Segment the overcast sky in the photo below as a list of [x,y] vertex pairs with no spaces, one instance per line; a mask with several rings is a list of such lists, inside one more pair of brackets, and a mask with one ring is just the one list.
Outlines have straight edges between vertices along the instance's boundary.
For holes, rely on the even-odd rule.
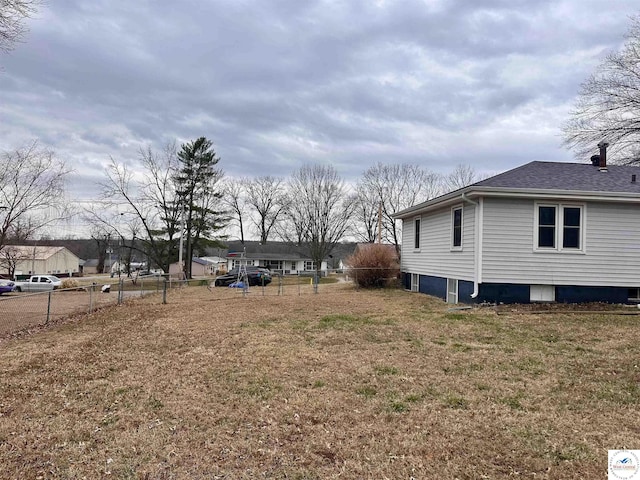
[[52,148],[76,170],[70,182],[73,196],[90,199],[110,157],[135,164],[140,147],[158,148],[175,139],[179,144],[204,135],[213,141],[226,175],[287,175],[305,163],[331,163],[346,180],[354,180],[375,163],[416,163],[445,174],[460,163],[472,165],[479,172],[499,172],[533,160],[574,161],[571,153],[562,148],[560,127],[566,121],[582,81],[596,68],[607,52],[620,47],[631,16],[638,13],[638,0],[361,0],[348,1],[262,0],[195,1],[155,0],[49,0],[29,22],[30,34],[9,54],[0,54],[0,149],[14,149],[34,139]]

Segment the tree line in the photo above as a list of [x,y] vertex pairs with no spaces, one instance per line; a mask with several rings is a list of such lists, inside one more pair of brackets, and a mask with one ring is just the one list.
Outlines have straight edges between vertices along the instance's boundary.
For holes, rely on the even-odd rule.
[[138,153],[144,174],[135,177],[127,166],[112,159],[101,187],[101,199],[85,212],[85,217],[93,226],[92,238],[106,246],[115,239],[130,252],[140,250],[153,264],[166,270],[171,263],[179,259],[184,244],[183,262],[185,275],[191,277],[191,263],[185,259],[203,255],[212,247],[222,247],[233,236],[243,243],[249,238],[255,238],[263,244],[273,241],[284,241],[296,246],[320,267],[322,260],[328,257],[337,243],[349,238],[365,242],[373,242],[378,238],[399,246],[401,241],[398,225],[390,216],[396,211],[475,181],[477,176],[471,167],[460,165],[447,176],[440,176],[418,165],[377,165],[366,170],[356,185],[349,185],[330,164],[303,165],[286,178],[268,175],[234,178],[225,176],[211,141],[203,136],[178,148],[175,143],[168,145],[160,152],[148,148]]
[[[71,212],[64,196],[65,182],[69,180],[72,171],[50,151],[35,144],[3,155],[9,167],[0,172],[0,256],[7,265],[11,260],[11,252],[2,246],[23,243],[40,235],[60,216],[81,215],[90,228],[99,253],[99,263],[104,265],[109,249],[117,247],[121,262],[128,264],[136,257],[146,259],[150,265],[168,270],[170,264],[182,258],[186,277],[191,277],[191,257],[204,255],[210,247],[223,247],[233,234],[243,243],[249,238],[256,238],[263,244],[273,241],[284,241],[295,245],[319,266],[330,254],[336,244],[347,239],[365,242],[381,241],[399,246],[401,239],[399,227],[391,216],[394,212],[475,181],[477,176],[471,167],[460,165],[445,177],[416,164],[388,165],[380,163],[367,169],[355,184],[348,184],[332,165],[303,165],[286,178],[268,175],[238,178],[225,177],[211,140],[201,137],[178,147],[174,142],[160,151],[149,148],[139,151],[137,170],[111,158],[100,183],[95,200],[79,212]],[[49,211],[55,206],[61,214],[57,217],[42,216],[43,209]]]

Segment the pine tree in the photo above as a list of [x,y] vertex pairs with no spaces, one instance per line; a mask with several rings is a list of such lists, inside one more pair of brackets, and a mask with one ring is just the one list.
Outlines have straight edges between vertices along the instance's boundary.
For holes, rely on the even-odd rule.
[[191,260],[194,254],[208,246],[217,244],[214,238],[215,232],[223,228],[226,220],[219,208],[221,195],[219,183],[223,176],[223,171],[216,166],[221,159],[216,156],[212,142],[204,137],[200,137],[196,140],[182,145],[178,155],[180,166],[175,177],[177,187],[176,191],[178,198],[184,224],[185,255],[184,256],[186,277],[191,279]]

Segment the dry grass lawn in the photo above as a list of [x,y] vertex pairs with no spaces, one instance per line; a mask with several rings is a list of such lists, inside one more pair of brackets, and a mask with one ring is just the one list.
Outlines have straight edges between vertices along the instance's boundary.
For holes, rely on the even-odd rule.
[[252,293],[245,298],[232,292],[195,287],[171,293],[168,306],[159,304],[157,297],[146,298],[25,337],[0,340],[0,478],[38,479],[61,478],[222,479],[253,478],[491,479],[511,477],[537,479],[606,478],[608,448],[640,448],[640,347],[637,317],[596,314],[497,315],[492,309],[448,311],[446,305],[427,296],[399,291],[365,291],[338,284],[325,287],[320,295],[265,297]]

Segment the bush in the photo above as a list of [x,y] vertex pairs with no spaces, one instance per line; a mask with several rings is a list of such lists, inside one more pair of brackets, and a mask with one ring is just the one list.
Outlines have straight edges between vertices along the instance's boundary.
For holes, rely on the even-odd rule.
[[365,244],[358,247],[352,256],[348,258],[346,262],[349,267],[349,274],[360,287],[368,288],[377,287],[383,287],[394,281],[397,277],[399,273],[399,267],[395,247],[391,245],[375,244]]
[[76,288],[80,285],[79,284],[77,280],[71,278],[68,278],[63,280],[62,281],[60,289]]

